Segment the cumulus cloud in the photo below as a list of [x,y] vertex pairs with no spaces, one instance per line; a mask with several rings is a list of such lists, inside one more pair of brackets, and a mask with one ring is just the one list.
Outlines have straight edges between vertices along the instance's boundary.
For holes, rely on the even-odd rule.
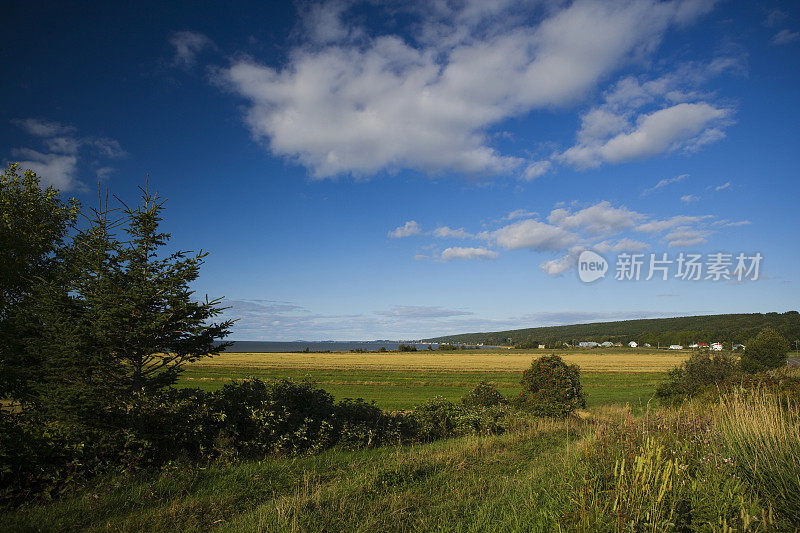
[[616,242],[608,241],[602,241],[592,246],[592,249],[600,253],[639,252],[647,249],[650,245],[644,242],[627,238],[623,238]]
[[[78,179],[78,170],[82,159],[81,154],[91,156],[96,167],[98,159],[116,159],[128,155],[116,140],[104,137],[78,136],[76,127],[37,118],[15,119],[12,122],[29,135],[37,138],[38,142],[44,147],[44,151],[23,147],[11,148],[10,153],[23,169],[29,169],[37,173],[45,185],[52,185],[61,190],[66,191],[82,188],[83,184]],[[106,177],[113,171],[113,167],[104,166],[94,169],[98,180]]]
[[194,31],[179,31],[173,33],[169,39],[169,43],[173,46],[174,50],[173,65],[189,68],[195,64],[198,54],[208,48],[214,48],[215,46],[212,40],[204,34]]
[[540,251],[545,250],[555,251],[564,249],[578,241],[578,236],[562,228],[534,220],[528,219],[512,223],[493,231],[483,232],[478,236],[507,250],[527,248]]
[[[409,35],[383,33],[372,36],[355,26],[347,15],[348,5],[340,2],[315,6],[308,11],[305,23],[310,41],[295,46],[282,66],[265,65],[252,58],[239,58],[218,73],[218,82],[247,101],[246,122],[255,138],[265,140],[273,153],[305,165],[316,179],[345,174],[361,176],[407,168],[428,172],[451,171],[473,174],[520,172],[525,179],[533,179],[550,170],[549,162],[526,162],[524,158],[502,153],[490,145],[487,129],[510,117],[522,116],[532,110],[573,105],[601,81],[634,58],[646,56],[655,49],[668,29],[692,22],[712,8],[712,1],[684,0],[663,1],[647,0],[613,1],[587,0],[544,9],[536,2],[519,4],[510,2],[447,4],[414,4],[410,14],[415,21]],[[633,151],[620,146],[620,139],[601,152],[601,158],[622,160]],[[679,131],[665,142],[685,141]],[[542,15],[535,24],[532,16],[518,16],[522,13]],[[638,154],[652,153],[640,143]]]
[[44,185],[52,185],[61,190],[70,190],[76,188],[77,184],[76,175],[78,161],[76,155],[70,155],[39,152],[35,150],[23,148],[13,148],[11,153],[23,169],[29,169],[33,171],[41,178]]
[[616,163],[633,160],[683,148],[693,149],[719,138],[722,132],[717,126],[725,123],[732,113],[730,109],[720,108],[704,102],[700,103],[683,103],[640,116],[635,126],[606,140],[595,140],[580,143],[563,152],[559,157],[562,161],[581,169],[596,167],[603,163]]
[[499,254],[495,251],[482,247],[449,247],[442,251],[439,257],[441,261],[448,261],[458,259],[475,259],[488,260],[497,258]]
[[448,226],[437,227],[433,232],[433,236],[440,238],[453,238],[462,239],[471,238],[475,236],[466,231],[462,228],[456,229],[449,228]]
[[681,196],[680,200],[685,203],[691,203],[699,201],[700,199],[699,197],[695,195],[688,194],[686,195]]
[[706,243],[710,232],[706,230],[695,229],[687,227],[678,227],[665,235],[664,239],[668,244],[669,247],[682,247],[684,248],[698,245]]
[[421,233],[421,229],[419,225],[415,220],[411,220],[387,233],[390,238],[402,238],[411,236],[416,235]]
[[614,233],[633,227],[644,216],[624,207],[614,207],[607,201],[602,201],[597,204],[573,213],[565,208],[554,209],[548,217],[548,222],[557,226],[573,230],[580,229],[588,235],[596,235]]

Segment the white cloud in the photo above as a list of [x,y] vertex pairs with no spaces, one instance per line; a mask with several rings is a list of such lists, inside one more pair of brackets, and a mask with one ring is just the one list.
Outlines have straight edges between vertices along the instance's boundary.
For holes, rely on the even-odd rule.
[[511,212],[500,220],[514,220],[522,218],[529,218],[537,215],[539,213],[528,211],[524,209],[518,209]]
[[519,221],[490,232],[483,232],[478,236],[507,250],[527,248],[538,250],[562,250],[575,243],[579,239],[576,235],[559,227],[530,219]]
[[448,309],[437,306],[396,306],[387,311],[376,311],[376,314],[383,316],[400,317],[429,318],[439,318],[457,316],[475,315],[469,311]]
[[686,226],[686,225],[699,223],[714,217],[711,215],[702,215],[696,216],[679,215],[664,219],[657,219],[649,221],[636,227],[636,231],[648,233],[655,233],[665,231],[678,226]]
[[581,252],[585,250],[586,248],[582,246],[576,246],[571,248],[567,254],[559,258],[545,261],[540,264],[541,270],[551,277],[559,276],[568,270],[576,266],[578,258]]
[[689,177],[689,174],[684,174],[669,178],[661,179],[656,185],[650,188],[643,191],[642,196],[646,196],[670,184],[682,181]]
[[700,199],[699,197],[695,195],[688,194],[686,195],[681,196],[680,200],[685,203],[691,203],[699,201]]
[[466,231],[462,228],[457,229],[453,229],[446,226],[436,228],[433,232],[433,236],[440,238],[455,238],[462,239],[471,238],[475,236]]
[[730,181],[727,182],[721,185],[715,187],[715,191],[721,191],[730,188],[732,184]]
[[442,251],[440,255],[440,261],[448,261],[456,259],[479,259],[486,260],[498,258],[498,252],[482,247],[449,247]]
[[70,134],[74,132],[75,128],[71,126],[61,124],[57,122],[34,118],[12,120],[12,122],[29,134],[37,137],[48,138],[57,136]]
[[15,157],[22,168],[33,170],[41,179],[44,186],[51,185],[63,191],[75,189],[78,185],[75,177],[77,168],[77,156],[71,155],[42,153],[35,150],[24,148],[16,148],[11,150],[11,155]]
[[416,235],[421,233],[421,229],[417,222],[413,220],[411,220],[387,233],[390,238],[402,238],[411,236]]
[[783,29],[773,36],[770,42],[774,45],[786,45],[796,41],[800,39],[800,33],[791,31],[787,29]]
[[188,68],[194,65],[198,54],[207,48],[214,48],[215,46],[212,40],[202,33],[193,31],[179,31],[172,34],[169,39],[169,43],[173,46],[175,50],[172,64]]
[[779,25],[787,18],[787,13],[779,9],[771,9],[768,13],[763,23],[767,27],[775,27]]
[[552,211],[548,218],[548,222],[560,227],[572,230],[580,229],[590,235],[595,235],[615,233],[632,227],[645,216],[641,214],[623,207],[615,208],[607,201],[602,201],[597,204],[573,213],[569,209],[559,208]]
[[650,247],[650,245],[644,242],[627,238],[623,238],[615,243],[608,241],[602,241],[592,246],[591,248],[599,253],[624,252],[640,252]]
[[664,240],[668,242],[668,247],[689,247],[707,243],[707,237],[712,233],[706,230],[695,229],[687,227],[678,227],[665,235]]
[[634,127],[609,139],[579,143],[560,154],[559,159],[580,169],[596,167],[603,163],[617,163],[655,155],[681,148],[694,148],[709,141],[708,131],[714,131],[713,137],[722,131],[715,127],[725,122],[732,113],[729,109],[720,108],[704,103],[683,103],[640,116]]
[[[218,81],[247,101],[246,122],[255,138],[266,140],[272,153],[290,158],[309,168],[313,177],[322,178],[343,174],[362,176],[409,167],[426,172],[452,171],[477,174],[517,171],[525,165],[522,158],[503,154],[488,144],[487,129],[507,118],[521,116],[533,110],[574,104],[610,74],[632,60],[652,53],[669,27],[687,24],[709,10],[714,2],[637,0],[623,1],[586,0],[548,9],[546,18],[537,24],[518,14],[543,10],[536,4],[470,2],[451,9],[447,4],[417,4],[410,14],[418,20],[409,39],[396,35],[369,36],[351,23],[343,24],[342,3],[314,7],[308,14],[312,44],[304,43],[292,49],[284,66],[274,67],[241,57],[219,72]],[[547,162],[533,162],[522,174],[528,180],[547,172]]]
[[[89,151],[94,159],[100,158],[113,159],[127,155],[116,140],[102,137],[77,137],[75,127],[56,122],[33,118],[28,118],[11,121],[31,136],[37,137],[47,150],[46,152],[24,147],[11,148],[10,153],[24,169],[33,170],[41,179],[43,184],[52,185],[61,190],[65,191],[82,188],[83,184],[77,179],[78,167],[81,162],[81,150]],[[99,181],[114,171],[112,167],[100,167],[94,170]]]
[[536,161],[528,165],[523,174],[524,179],[528,181],[532,181],[537,178],[545,174],[550,171],[552,167],[552,162],[545,160],[543,161]]

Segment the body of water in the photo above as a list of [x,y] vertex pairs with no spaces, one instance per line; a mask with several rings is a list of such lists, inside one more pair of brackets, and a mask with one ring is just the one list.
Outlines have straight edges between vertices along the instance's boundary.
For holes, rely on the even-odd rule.
[[[311,352],[340,351],[351,351],[359,349],[366,351],[377,351],[384,347],[388,350],[397,350],[401,343],[397,341],[306,341],[284,342],[262,341],[234,341],[232,346],[228,347],[226,352],[243,353],[295,352],[302,352],[307,350]],[[428,350],[429,343],[419,343],[414,345],[420,350]],[[431,343],[432,349],[438,349],[438,343]],[[492,348],[488,346],[479,348]]]

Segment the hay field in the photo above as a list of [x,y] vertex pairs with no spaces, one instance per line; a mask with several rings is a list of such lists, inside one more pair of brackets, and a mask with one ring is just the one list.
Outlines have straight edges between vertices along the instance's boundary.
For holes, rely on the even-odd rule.
[[[542,352],[530,352],[484,353],[474,351],[452,353],[422,352],[390,353],[230,353],[192,363],[189,368],[216,370],[294,370],[392,371],[463,372],[512,372],[521,371],[528,367],[534,358],[541,356]],[[566,362],[580,365],[582,372],[623,373],[662,373],[678,365],[689,357],[689,352],[642,353],[632,350],[624,353],[560,353]]]

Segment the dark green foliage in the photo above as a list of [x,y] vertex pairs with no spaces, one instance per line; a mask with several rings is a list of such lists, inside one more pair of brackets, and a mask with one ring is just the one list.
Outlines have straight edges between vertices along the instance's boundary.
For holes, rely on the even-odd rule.
[[83,463],[83,445],[62,432],[57,424],[47,422],[31,413],[11,413],[0,411],[0,505],[20,503],[36,495],[50,498],[58,494],[71,482],[83,476],[88,468]]
[[766,327],[771,327],[788,339],[800,339],[800,314],[796,310],[783,313],[771,313],[733,314],[650,319],[543,327],[495,332],[471,333],[424,339],[423,342],[460,343],[494,345],[519,345],[531,348],[533,340],[550,346],[566,342],[573,344],[579,341],[611,341],[625,343],[635,339],[640,345],[648,343],[654,347],[659,344],[663,347],[672,344],[688,345],[692,342],[724,342],[728,348],[731,343],[747,344],[747,340]]
[[407,345],[401,343],[398,347],[398,351],[401,352],[415,352],[417,351],[417,347],[415,345],[411,344]]
[[772,328],[766,328],[746,343],[746,347],[741,357],[741,364],[742,368],[745,372],[752,373],[770,370],[786,365],[789,348],[789,344],[785,338]]
[[18,164],[11,164],[0,177],[0,398],[26,399],[30,393],[29,382],[36,378],[36,354],[25,354],[24,339],[31,335],[35,320],[27,310],[38,287],[53,280],[60,265],[57,255],[64,248],[67,235],[78,214],[78,203],[73,199],[61,201],[58,191],[51,186],[42,189],[39,177],[29,169],[20,175]]
[[270,453],[297,453],[322,449],[336,442],[333,398],[330,394],[308,382],[295,383],[289,380],[266,382],[255,379],[227,385],[215,394],[215,408],[223,417],[225,430],[230,436],[235,449],[245,455],[262,455]]
[[507,400],[495,387],[488,383],[482,381],[466,395],[460,399],[464,406],[479,407],[489,407],[497,405],[506,404]]
[[91,211],[87,227],[78,232],[64,253],[64,267],[59,278],[42,289],[30,309],[38,321],[38,331],[28,339],[27,351],[40,359],[40,378],[35,385],[34,405],[48,417],[88,431],[124,429],[117,411],[143,393],[152,393],[175,382],[184,365],[201,357],[217,354],[227,346],[214,340],[226,336],[231,322],[208,323],[221,312],[218,301],[196,302],[188,285],[197,278],[206,253],[160,252],[169,240],[169,235],[158,231],[163,201],[142,188],[142,203],[134,208],[124,207],[119,220],[111,220],[114,211],[100,209]]
[[503,420],[505,413],[501,406],[490,408],[475,408],[456,404],[441,397],[434,398],[414,408],[410,415],[414,425],[414,440],[424,442],[468,434],[494,434],[501,433],[506,429]]
[[713,353],[704,352],[695,354],[679,366],[669,371],[667,380],[656,389],[656,396],[665,401],[673,401],[694,396],[710,387],[715,387],[735,379],[740,375],[735,359],[725,353]]
[[540,357],[532,362],[531,367],[523,372],[522,382],[523,392],[514,400],[518,406],[529,410],[538,416],[565,417],[576,409],[586,407],[586,402],[580,382],[580,370],[578,366],[573,364],[567,365],[560,356],[553,354]]

